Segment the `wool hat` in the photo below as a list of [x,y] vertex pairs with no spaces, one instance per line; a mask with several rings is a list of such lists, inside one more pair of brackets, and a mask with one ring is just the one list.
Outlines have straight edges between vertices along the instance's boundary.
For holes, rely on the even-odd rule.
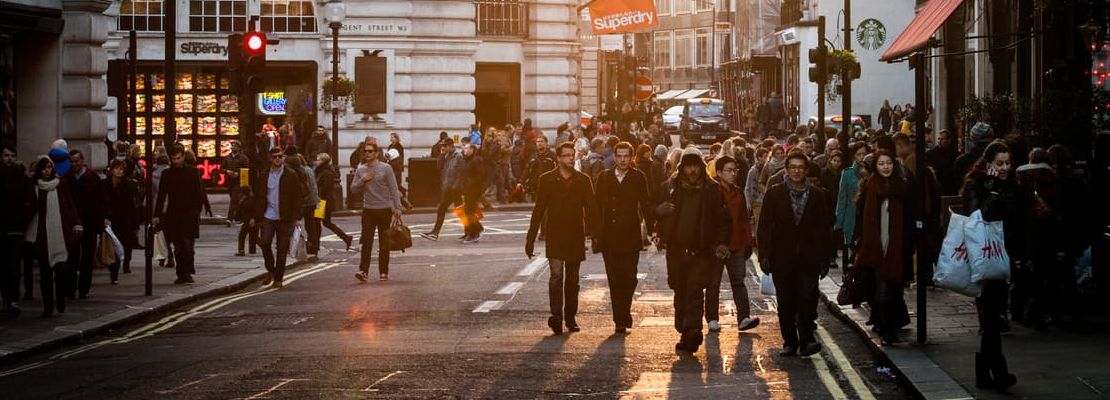
[[692,164],[696,164],[704,167],[705,164],[703,159],[703,155],[701,151],[695,146],[690,146],[683,150],[682,155],[680,159],[680,167]]
[[988,142],[993,139],[994,136],[992,127],[988,124],[984,122],[977,122],[970,131],[970,140],[974,143],[979,143]]
[[668,150],[666,146],[662,144],[660,144],[655,147],[653,155],[656,157],[660,158],[664,158],[668,155]]
[[53,148],[48,152],[48,156],[54,164],[53,167],[58,176],[63,176],[67,174],[70,168],[70,153],[63,148]]

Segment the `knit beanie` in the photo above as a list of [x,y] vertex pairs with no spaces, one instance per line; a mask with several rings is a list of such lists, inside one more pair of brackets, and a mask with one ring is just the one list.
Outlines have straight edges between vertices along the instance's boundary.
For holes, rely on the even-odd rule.
[[992,126],[984,122],[977,122],[970,131],[970,140],[974,143],[979,143],[988,142],[994,138]]

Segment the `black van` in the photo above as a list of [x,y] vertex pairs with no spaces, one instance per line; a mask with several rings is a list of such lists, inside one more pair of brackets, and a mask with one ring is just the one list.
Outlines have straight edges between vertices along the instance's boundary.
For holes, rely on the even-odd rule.
[[679,125],[680,144],[683,148],[688,144],[711,144],[717,142],[722,142],[734,135],[729,126],[724,101],[719,99],[707,98],[695,98],[686,100]]

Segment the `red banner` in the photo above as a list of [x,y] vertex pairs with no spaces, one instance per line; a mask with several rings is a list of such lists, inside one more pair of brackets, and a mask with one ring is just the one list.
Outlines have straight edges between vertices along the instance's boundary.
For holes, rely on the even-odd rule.
[[608,34],[619,33],[659,25],[653,0],[596,0],[588,5],[592,25],[594,34]]

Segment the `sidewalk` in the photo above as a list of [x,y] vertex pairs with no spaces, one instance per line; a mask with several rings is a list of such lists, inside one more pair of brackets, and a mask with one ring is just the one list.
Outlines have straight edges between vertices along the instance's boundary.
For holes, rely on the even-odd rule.
[[[153,264],[153,296],[144,297],[145,273],[143,250],[133,250],[132,274],[121,274],[119,285],[110,285],[107,268],[94,269],[93,283],[88,299],[67,300],[66,312],[42,319],[42,296],[38,285],[37,268],[33,293],[34,300],[20,302],[22,314],[16,319],[0,318],[0,361],[22,358],[30,354],[51,349],[60,345],[78,342],[90,336],[151,316],[160,314],[196,300],[236,291],[261,280],[266,273],[262,263],[261,254],[236,257],[236,230],[222,227],[201,226],[201,238],[196,245],[196,283],[192,285],[175,285],[171,283],[177,278],[173,269],[159,266],[156,259]],[[321,249],[321,257],[325,256],[327,249]]]
[[1003,347],[1010,369],[1018,378],[1018,383],[1010,389],[1011,395],[1000,395],[989,389],[985,390],[975,387],[974,356],[979,347],[978,322],[974,299],[941,289],[932,288],[927,291],[927,345],[917,345],[917,290],[907,290],[904,295],[913,322],[898,334],[904,342],[882,347],[879,337],[865,324],[870,312],[863,306],[857,309],[838,306],[835,300],[840,286],[842,269],[832,269],[827,277],[820,282],[820,290],[827,306],[870,340],[873,350],[885,357],[900,380],[905,378],[923,399],[1010,399],[1016,397],[1030,399],[1106,399],[1110,391],[1110,371],[1106,367],[1105,355],[1110,354],[1110,343],[1105,317],[1093,317],[1070,328],[1052,327],[1048,332],[1039,332],[1015,323],[1012,336],[1003,336]]
[[[226,222],[226,217],[229,207],[229,197],[227,193],[208,193],[208,197],[213,213],[213,217],[202,216],[201,221],[201,225],[224,225]],[[484,211],[531,211],[535,203],[529,203],[494,204],[492,209]],[[437,207],[414,207],[405,214],[433,214],[437,212]],[[333,217],[343,217],[359,215],[361,211],[344,209],[333,212]]]

